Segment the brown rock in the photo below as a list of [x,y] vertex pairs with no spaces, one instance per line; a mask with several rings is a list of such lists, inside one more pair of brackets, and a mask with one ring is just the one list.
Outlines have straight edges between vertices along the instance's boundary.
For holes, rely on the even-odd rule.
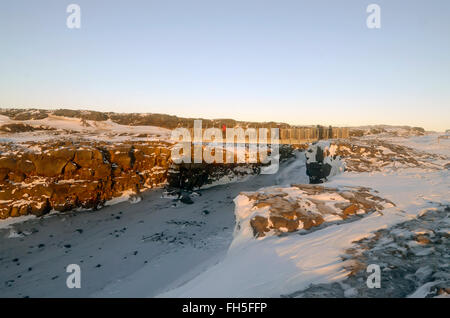
[[[99,142],[88,142],[68,141],[64,140],[47,143],[31,143],[27,145],[40,147],[40,152],[25,151],[14,156],[0,156],[0,200],[4,201],[0,206],[0,218],[29,214],[41,215],[53,209],[61,211],[65,211],[78,207],[96,207],[104,201],[120,195],[128,189],[138,194],[141,189],[155,186],[164,183],[167,179],[167,172],[170,160],[170,150],[168,144],[156,143],[127,144],[112,146]],[[30,203],[17,205],[12,209],[13,205],[24,199]]]
[[6,168],[0,168],[0,181],[6,180],[8,176],[8,174],[10,170]]
[[5,168],[12,171],[16,170],[16,161],[14,158],[10,157],[0,157],[0,168]]
[[77,170],[76,179],[81,180],[91,180],[91,179],[94,175],[94,169],[85,167],[83,168],[79,168],[81,169]]
[[349,271],[349,275],[352,276],[363,270],[367,269],[367,265],[363,262],[357,259],[356,259],[348,262],[344,267],[345,269]]
[[61,158],[56,158],[49,155],[45,154],[34,155],[32,159],[34,165],[36,168],[36,173],[41,176],[54,177],[60,175],[68,160]]
[[20,182],[24,181],[24,180],[26,176],[22,173],[18,171],[14,172],[9,172],[8,177],[9,180],[16,183],[20,183]]
[[298,213],[298,218],[303,224],[303,229],[307,230],[315,226],[317,226],[321,225],[324,221],[323,217],[320,215],[309,212],[301,212],[303,213]]
[[16,167],[17,171],[23,174],[28,175],[34,172],[35,171],[35,167],[32,161],[27,159],[21,158],[23,159],[18,160],[16,164]]
[[30,209],[29,205],[25,204],[21,206],[20,206],[19,210],[19,214],[23,216],[24,215],[30,214],[29,213]]
[[446,295],[450,294],[450,287],[446,287],[448,288],[440,288],[438,292],[438,295]]
[[63,148],[53,149],[50,150],[46,153],[50,156],[56,158],[63,159],[67,161],[70,161],[74,159],[75,151],[75,149],[65,147],[61,147]]
[[133,160],[131,152],[132,152],[132,148],[129,146],[121,146],[123,147],[119,147],[111,149],[109,151],[111,162],[114,163],[120,167],[124,170],[127,170],[131,168],[132,164],[132,160]]
[[429,238],[427,236],[423,235],[419,235],[416,237],[416,241],[420,244],[421,244],[425,245],[430,243],[431,242]]
[[75,152],[74,162],[78,165],[82,167],[95,167],[95,165],[99,162],[103,162],[103,155],[99,150],[95,149],[80,149]]
[[2,186],[0,190],[0,200],[12,200],[13,198],[13,188],[11,186],[5,187]]
[[10,212],[10,216],[13,217],[18,217],[20,215],[19,212],[19,207],[17,206],[12,206]]
[[357,204],[351,204],[343,210],[344,219],[350,215],[355,215],[359,208],[359,205]]
[[272,224],[271,228],[279,230],[283,232],[285,228],[288,232],[292,232],[298,229],[299,224],[299,220],[291,220],[280,216],[273,215],[269,217]]
[[64,177],[67,179],[73,178],[74,174],[78,167],[77,166],[74,162],[70,161],[65,165],[64,170]]
[[11,208],[10,206],[5,204],[6,205],[0,205],[0,219],[4,219],[10,216],[10,212]]
[[94,171],[94,177],[98,179],[104,179],[111,176],[111,167],[107,164],[103,164],[98,166],[97,166]]
[[38,200],[33,200],[30,204],[30,213],[37,216],[40,216],[50,211],[50,208],[49,203],[47,199],[42,199]]
[[257,216],[252,219],[251,218],[250,225],[252,226],[254,234],[254,236],[259,237],[261,237],[265,236],[265,232],[267,232],[271,229],[268,228],[268,221],[266,218],[259,216]]

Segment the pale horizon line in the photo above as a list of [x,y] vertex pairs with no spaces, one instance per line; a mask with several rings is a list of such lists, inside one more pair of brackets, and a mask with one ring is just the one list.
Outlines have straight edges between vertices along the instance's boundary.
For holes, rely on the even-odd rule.
[[258,120],[238,119],[238,117],[215,117],[204,115],[200,117],[193,115],[181,115],[168,112],[164,113],[158,112],[148,112],[132,111],[128,112],[105,110],[97,110],[90,108],[67,106],[30,106],[32,107],[24,106],[13,106],[7,107],[1,106],[0,110],[14,109],[33,110],[33,109],[40,110],[48,110],[48,111],[64,109],[79,111],[89,111],[102,113],[125,114],[159,115],[165,115],[188,119],[224,120],[234,120],[239,122],[266,123],[272,122],[278,124],[286,124],[292,126],[307,126],[305,127],[321,125],[322,126],[342,127],[355,128],[362,128],[367,127],[367,128],[383,126],[396,127],[417,127],[424,128],[426,132],[444,132],[447,130],[428,130],[418,124],[402,124],[398,123],[394,124],[380,123],[350,124],[325,124],[321,123],[307,124],[293,123],[292,121]]

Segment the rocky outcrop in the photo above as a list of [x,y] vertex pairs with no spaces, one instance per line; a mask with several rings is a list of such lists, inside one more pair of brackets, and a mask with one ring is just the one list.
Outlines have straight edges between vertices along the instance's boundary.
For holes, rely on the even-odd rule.
[[[192,163],[171,164],[168,174],[168,187],[176,189],[180,189],[189,191],[217,183],[221,183],[234,181],[249,175],[259,174],[261,172],[261,168],[268,165],[260,163],[258,158],[258,163],[216,163],[212,164],[203,162],[201,163],[194,163],[192,158]],[[294,156],[294,148],[289,145],[280,145],[279,150],[279,160],[282,162]],[[226,162],[226,155],[224,149],[224,160],[222,161]]]
[[329,177],[345,171],[345,162],[342,161],[340,156],[338,156],[334,153],[335,147],[330,145],[330,142],[326,141],[320,141],[312,144],[307,148],[305,152],[306,160],[306,172],[310,180],[310,184],[317,184],[325,182],[327,179]]
[[95,209],[106,201],[121,195],[126,191],[137,193],[143,190],[161,185],[166,182],[168,168],[170,164],[170,144],[162,142],[141,142],[114,144],[84,141],[80,142],[70,141],[58,141],[48,144],[31,143],[23,144],[0,144],[0,218],[11,217],[29,214],[41,215],[53,209],[59,211],[65,211],[79,207]]
[[430,169],[440,169],[444,168],[435,162],[441,160],[448,160],[444,156],[422,152],[413,149],[408,147],[391,143],[383,140],[375,139],[352,139],[333,142],[333,155],[342,158],[345,162],[347,171],[361,172],[380,171],[386,168],[396,169],[401,168],[412,168],[416,167]]
[[253,231],[254,236],[258,238],[263,237],[271,233],[274,235],[301,230],[309,230],[324,223],[350,219],[354,216],[376,211],[380,212],[386,208],[396,206],[393,202],[378,196],[375,191],[365,187],[351,187],[333,188],[314,185],[293,185],[289,187],[274,187],[262,189],[256,192],[242,192],[237,200],[237,209],[236,213],[239,226],[247,220]]
[[189,191],[213,184],[225,179],[229,181],[236,180],[245,176],[259,173],[261,169],[259,164],[219,164],[197,163],[181,163],[183,164],[172,165],[168,175],[168,186],[174,189],[181,189]]
[[373,126],[355,127],[350,128],[350,137],[359,137],[376,135],[380,135],[393,137],[398,136],[421,136],[426,134],[425,129],[421,127],[401,126],[377,125]]
[[327,180],[331,176],[344,171],[355,172],[365,172],[380,171],[384,169],[415,168],[434,169],[448,169],[448,158],[442,155],[421,152],[408,147],[377,139],[359,139],[351,138],[346,140],[323,141],[311,144],[306,150],[306,160],[307,173],[310,178],[310,183],[321,183]]
[[[450,278],[448,270],[448,250],[450,234],[448,227],[450,207],[441,207],[427,210],[419,216],[408,221],[386,228],[378,230],[369,236],[353,242],[352,247],[347,249],[341,257],[346,278],[341,282],[335,283],[314,284],[305,289],[286,296],[291,297],[312,298],[317,297],[341,297],[366,298],[389,297],[393,298],[410,297],[423,297],[427,298],[442,297],[448,298],[450,294]],[[370,264],[376,264],[380,266],[381,272],[381,288],[367,288],[366,284],[360,284],[367,280],[368,274],[367,269]]]
[[0,125],[0,130],[1,132],[12,133],[31,132],[35,131],[48,130],[55,130],[55,128],[43,126],[43,125],[34,126],[32,125],[20,123],[9,123],[11,124],[6,124]]
[[[77,141],[60,139],[50,143],[35,142],[23,143],[0,143],[0,218],[12,217],[30,214],[41,215],[51,210],[66,211],[81,207],[82,208],[96,209],[112,198],[128,193],[137,194],[146,189],[167,185],[169,191],[179,193],[189,191],[217,183],[226,183],[236,181],[246,176],[260,173],[262,164],[225,164],[191,163],[174,164],[170,159],[172,143],[162,142],[134,142],[113,143],[84,140]],[[292,148],[283,146],[280,150],[281,161],[292,156]]]

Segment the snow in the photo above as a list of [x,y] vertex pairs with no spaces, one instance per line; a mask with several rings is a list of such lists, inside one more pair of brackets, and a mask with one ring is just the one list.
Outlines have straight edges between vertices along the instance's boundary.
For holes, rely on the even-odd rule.
[[[109,119],[105,121],[99,121],[83,120],[79,118],[74,118],[57,116],[50,114],[47,118],[36,120],[22,120],[24,121],[12,120],[6,116],[0,115],[0,125],[15,123],[21,123],[33,126],[42,126],[55,129],[56,130],[42,130],[33,132],[13,133],[0,133],[0,142],[18,142],[41,141],[49,140],[58,137],[71,137],[69,138],[79,137],[91,140],[96,140],[101,141],[108,140],[112,141],[139,140],[170,140],[171,130],[164,128],[152,126],[132,126],[117,124]],[[142,134],[149,135],[145,137],[138,137]]]
[[133,204],[136,203],[140,202],[140,197],[136,196],[136,194],[134,191],[130,190],[126,190],[120,195],[122,196],[114,197],[115,198],[109,200],[104,203],[104,206],[109,206],[128,201]]
[[430,282],[426,283],[419,288],[412,294],[407,297],[409,298],[423,298],[427,296],[430,292],[430,289],[435,286],[442,282],[440,281],[433,281],[435,282]]
[[[0,296],[82,297],[279,297],[303,290],[314,284],[341,282],[350,274],[341,256],[360,239],[373,237],[375,231],[388,228],[405,221],[413,220],[429,211],[450,204],[450,181],[448,169],[427,169],[423,167],[390,169],[373,172],[344,172],[335,175],[323,185],[328,187],[363,186],[379,191],[378,195],[394,202],[397,206],[386,206],[382,213],[362,214],[350,222],[334,223],[310,232],[299,231],[255,239],[248,223],[242,222],[235,228],[235,220],[247,220],[255,213],[265,213],[264,209],[254,211],[248,196],[238,195],[243,192],[282,188],[292,196],[298,195],[298,190],[291,188],[291,184],[309,183],[305,171],[305,154],[298,152],[295,157],[281,164],[277,174],[250,176],[238,183],[218,185],[199,191],[200,195],[193,198],[195,204],[185,205],[164,196],[163,189],[148,190],[136,204],[129,204],[130,193],[98,211],[54,213],[43,218],[21,217],[0,221],[0,250],[3,281],[21,275],[11,287],[0,285]],[[450,147],[442,139],[439,145],[432,144],[434,136],[391,138],[391,142],[447,156]],[[80,264],[83,272],[82,290],[68,290],[65,285],[65,266],[74,263]],[[419,229],[415,232],[397,229],[392,233],[416,243],[417,253],[432,253],[432,247],[425,248],[413,240],[414,235],[426,231]],[[442,279],[424,283],[409,297],[425,297]],[[344,286],[344,297],[358,296],[353,286]],[[318,198],[335,202],[338,198],[330,193]],[[427,277],[429,270],[425,267],[417,272],[418,276]],[[392,240],[386,239],[381,244],[397,248]],[[20,258],[20,266],[11,266],[12,258]],[[443,233],[449,233],[449,224],[439,229]],[[31,233],[18,239],[19,233]],[[330,146],[330,154],[337,150]],[[333,222],[333,216],[329,216],[328,222]],[[63,248],[67,244],[71,245],[71,249]]]
[[[368,235],[371,230],[384,226],[383,218],[372,215],[364,219],[364,222],[356,222],[338,226],[333,226],[305,235],[293,235],[280,238],[276,237],[270,237],[266,239],[249,241],[237,246],[233,243],[225,259],[183,286],[160,295],[162,297],[277,297],[309,286],[312,282],[319,283],[336,281],[345,277],[346,273],[340,261],[340,256],[346,247],[351,246],[352,242]],[[395,218],[399,221],[400,217],[395,214]]]
[[10,218],[2,220],[0,220],[0,229],[8,229],[12,227],[13,225],[18,224],[34,218],[36,217],[32,215],[27,215],[25,216],[21,216],[14,218]]
[[392,138],[387,138],[388,141],[409,147],[417,150],[435,154],[440,154],[445,156],[450,157],[450,139],[441,139],[438,143],[438,137],[443,135],[434,133],[423,136],[414,136],[407,138],[398,137]]
[[330,154],[330,156],[325,157],[323,161],[324,164],[329,164],[331,167],[331,171],[329,175],[330,178],[338,174],[342,173],[345,169],[345,163],[338,155],[335,159],[334,156],[338,147],[329,140],[322,140],[315,143],[308,148],[308,151],[305,152],[306,159],[308,163],[316,162],[316,156],[319,146],[324,152],[328,151]]
[[[340,257],[355,241],[371,236],[373,232],[420,216],[425,208],[431,208],[437,205],[450,205],[450,179],[448,170],[431,171],[419,168],[406,168],[387,172],[386,171],[365,173],[346,173],[335,176],[326,186],[366,186],[379,191],[379,195],[394,202],[397,206],[383,210],[383,214],[370,214],[355,222],[329,226],[305,235],[292,234],[284,236],[271,236],[261,239],[254,239],[253,234],[248,222],[240,223],[241,228],[235,230],[233,241],[224,259],[187,283],[158,295],[162,297],[277,297],[307,288],[311,284],[329,283],[343,280],[348,274]],[[236,208],[235,213],[238,220],[251,218],[250,201],[244,196],[238,196],[235,200]],[[427,288],[434,285],[429,283],[412,295],[423,297],[427,294]],[[433,248],[418,251],[422,256],[432,252]],[[413,142],[418,143],[419,138],[415,138]],[[346,293],[351,296],[352,291]]]
[[[11,218],[6,221],[14,221],[13,230],[17,232],[32,232],[32,234],[19,239],[2,239],[0,246],[0,263],[3,281],[21,275],[10,287],[0,283],[0,297],[133,297],[154,296],[170,288],[176,287],[192,279],[222,259],[231,243],[234,223],[234,206],[233,199],[242,191],[251,191],[266,186],[277,184],[279,173],[274,175],[260,175],[252,176],[243,182],[221,185],[207,189],[198,190],[201,195],[193,198],[194,204],[187,205],[163,197],[164,189],[154,189],[141,193],[142,200],[134,204],[123,202],[108,206],[96,211],[74,211],[62,213],[51,213],[39,218],[32,216],[27,220],[18,223],[20,218]],[[82,289],[67,289],[65,282],[68,275],[65,271],[66,265],[74,263],[79,264],[82,271]],[[295,163],[295,157],[281,164],[280,172],[287,166]],[[1,229],[0,238],[8,235],[11,229]],[[20,266],[11,266],[13,258],[20,258]],[[71,249],[63,248],[65,244],[71,244]],[[301,174],[306,178],[303,165]],[[178,222],[187,224],[183,228]],[[44,244],[44,247],[38,248],[38,244]],[[208,214],[202,212],[208,210]]]

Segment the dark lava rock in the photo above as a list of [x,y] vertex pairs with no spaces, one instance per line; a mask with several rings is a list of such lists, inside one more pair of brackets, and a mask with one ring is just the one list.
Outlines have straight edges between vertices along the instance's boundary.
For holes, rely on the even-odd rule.
[[311,163],[307,163],[306,165],[307,171],[307,175],[308,175],[310,179],[310,183],[313,184],[323,183],[329,175],[331,171],[331,167],[332,166],[327,163],[317,162],[313,162]]
[[311,162],[306,161],[306,173],[309,177],[311,184],[323,183],[329,175],[332,167],[328,163],[324,163],[324,152],[321,147],[317,147],[317,153],[316,151],[315,161]]
[[189,195],[183,195],[180,200],[182,203],[189,204],[193,204],[194,202]]

